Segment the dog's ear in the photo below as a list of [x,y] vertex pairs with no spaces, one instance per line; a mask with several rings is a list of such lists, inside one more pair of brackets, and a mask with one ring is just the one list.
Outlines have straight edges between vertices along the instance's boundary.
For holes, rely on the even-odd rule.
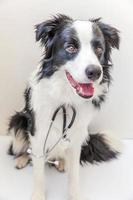
[[98,24],[98,25],[102,32],[105,38],[105,42],[109,44],[107,45],[110,45],[110,47],[119,49],[120,39],[119,35],[119,31],[115,28],[107,24],[105,24],[99,21]]
[[47,42],[52,40],[56,33],[61,27],[67,23],[72,21],[72,19],[65,15],[59,14],[55,16],[51,19],[41,23],[37,25],[35,25],[36,35],[36,41],[41,41],[41,43],[45,45]]
[[119,31],[115,28],[107,24],[101,23],[103,22],[98,21],[97,24],[102,32],[104,36],[105,40],[105,46],[106,50],[105,48],[104,59],[104,64],[107,65],[112,65],[111,56],[111,52],[112,48],[116,48],[119,49],[120,40]]
[[42,40],[43,39],[48,35],[51,30],[52,32],[52,23],[51,25],[50,21],[45,21],[47,22],[43,22],[39,24],[35,25],[36,32],[35,30],[36,34],[36,41]]

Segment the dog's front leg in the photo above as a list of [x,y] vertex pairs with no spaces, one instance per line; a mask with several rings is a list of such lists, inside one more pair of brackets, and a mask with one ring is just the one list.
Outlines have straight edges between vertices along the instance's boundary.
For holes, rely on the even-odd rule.
[[74,148],[70,147],[72,148],[67,149],[67,160],[66,158],[67,163],[68,179],[69,200],[81,200],[80,194],[79,179],[79,167],[80,151],[80,147],[78,148]]
[[[46,184],[45,177],[45,156],[44,156],[46,149],[44,149],[45,140],[46,138],[47,132],[49,128],[51,118],[52,114],[52,109],[49,104],[45,106],[39,107],[41,108],[36,111],[35,120],[35,131],[34,136],[31,136],[30,139],[32,151],[33,167],[33,189],[32,200],[44,200],[46,199],[45,194],[45,188]],[[49,109],[46,109],[47,107]],[[46,146],[45,146],[46,148],[48,147]],[[44,107],[45,109],[43,109]]]
[[45,200],[45,160],[43,156],[43,146],[44,142],[41,141],[41,137],[38,138],[38,137],[33,136],[31,144],[32,146],[32,151],[34,155],[32,156],[33,166],[33,189],[32,200]]
[[33,189],[32,200],[45,200],[45,182],[44,167],[44,159],[42,158],[33,158],[33,175],[34,183],[33,181],[34,186],[33,184]]

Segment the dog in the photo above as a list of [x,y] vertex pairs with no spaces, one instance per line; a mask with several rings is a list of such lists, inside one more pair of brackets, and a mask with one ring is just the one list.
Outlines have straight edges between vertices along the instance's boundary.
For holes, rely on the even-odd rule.
[[[16,163],[16,167],[20,169],[26,166],[32,157],[34,181],[32,200],[46,200],[45,189],[45,163],[46,159],[44,155],[44,142],[46,149],[46,154],[53,145],[53,149],[48,155],[48,161],[59,161],[57,167],[59,171],[67,170],[68,176],[68,200],[81,200],[79,181],[79,166],[85,162],[91,163],[105,161],[117,157],[118,151],[109,142],[104,135],[98,133],[93,135],[89,131],[91,121],[98,112],[103,102],[105,101],[111,81],[111,52],[113,48],[119,49],[119,45],[120,41],[119,32],[116,28],[102,22],[101,19],[79,20],[75,20],[65,15],[59,14],[46,21],[35,26],[36,41],[40,41],[45,50],[40,64],[31,75],[26,89],[24,95],[25,101],[25,105],[22,111],[15,113],[11,118],[9,124],[9,132],[12,136],[12,141],[9,148],[9,153],[15,156]],[[71,128],[67,129],[67,139],[62,137],[62,130],[63,116],[65,117],[66,124],[71,123]],[[57,114],[53,123],[48,138],[48,132],[52,116],[56,113]],[[72,109],[76,115],[72,123],[71,119],[73,116]],[[61,105],[64,110],[64,116],[59,108]],[[32,152],[30,156],[28,150],[30,146]],[[57,145],[55,145],[60,137],[62,138]],[[58,109],[58,114],[56,110]]]

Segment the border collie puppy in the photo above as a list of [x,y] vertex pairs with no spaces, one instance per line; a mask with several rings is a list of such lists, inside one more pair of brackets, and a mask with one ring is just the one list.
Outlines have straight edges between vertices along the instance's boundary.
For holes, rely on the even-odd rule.
[[[30,145],[32,152],[31,156],[33,164],[34,184],[32,200],[45,200],[45,170],[44,145],[45,141],[46,154],[55,144],[55,146],[48,156],[48,161],[58,160],[59,164],[57,168],[60,170],[66,169],[68,173],[68,180],[69,190],[68,200],[82,200],[79,189],[79,164],[83,162],[105,161],[117,156],[117,150],[112,148],[104,136],[99,134],[92,135],[88,132],[90,123],[99,110],[106,97],[111,80],[110,70],[111,68],[111,60],[110,56],[113,48],[119,48],[119,31],[115,28],[109,25],[102,23],[100,19],[83,21],[79,20],[74,20],[67,16],[63,15],[57,15],[51,19],[40,24],[36,25],[36,40],[41,42],[45,49],[44,56],[39,67],[33,73],[30,78],[25,94],[25,108],[10,118],[9,131],[13,137],[9,150],[10,154],[15,155],[17,168],[21,168],[25,167],[30,159],[30,156],[27,151]],[[56,117],[46,142],[47,135],[53,114],[56,110],[61,104],[66,112],[66,124],[70,123],[73,114],[71,107],[76,112],[76,116],[71,127],[67,132],[67,140],[63,139],[56,145],[57,142],[62,135],[62,126],[63,122],[62,111],[60,110]]]

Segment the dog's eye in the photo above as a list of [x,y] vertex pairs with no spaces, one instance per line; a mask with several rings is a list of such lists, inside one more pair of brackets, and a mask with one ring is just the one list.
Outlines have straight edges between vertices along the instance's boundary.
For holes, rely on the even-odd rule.
[[97,47],[95,50],[96,55],[99,57],[102,55],[103,49],[101,47]]
[[69,53],[72,54],[77,52],[77,48],[75,46],[71,45],[70,45],[64,49]]

